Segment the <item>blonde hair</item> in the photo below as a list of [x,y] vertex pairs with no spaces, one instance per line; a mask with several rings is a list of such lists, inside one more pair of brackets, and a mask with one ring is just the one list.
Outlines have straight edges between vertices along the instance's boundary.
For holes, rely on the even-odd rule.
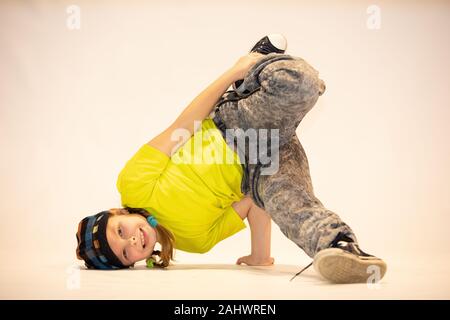
[[[158,223],[155,228],[159,236],[160,240],[161,250],[153,250],[151,257],[155,261],[154,266],[162,268],[169,266],[171,260],[173,260],[174,252],[174,246],[175,240],[173,234],[169,230]],[[152,215],[145,209],[141,208],[132,208],[127,206],[121,209],[111,209],[109,210],[112,215],[139,214],[145,218]]]

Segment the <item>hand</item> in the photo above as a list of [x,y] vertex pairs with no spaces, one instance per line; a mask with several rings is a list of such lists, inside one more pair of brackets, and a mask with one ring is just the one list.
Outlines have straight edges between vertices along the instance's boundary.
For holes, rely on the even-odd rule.
[[252,52],[241,57],[238,60],[231,69],[233,70],[233,74],[235,75],[236,79],[237,80],[244,79],[245,76],[248,72],[256,63],[260,58],[264,56],[264,55],[256,52]]
[[240,257],[237,261],[236,264],[239,265],[243,263],[249,266],[270,266],[274,264],[274,258],[270,257],[266,258],[257,258],[251,255],[247,255],[247,256]]

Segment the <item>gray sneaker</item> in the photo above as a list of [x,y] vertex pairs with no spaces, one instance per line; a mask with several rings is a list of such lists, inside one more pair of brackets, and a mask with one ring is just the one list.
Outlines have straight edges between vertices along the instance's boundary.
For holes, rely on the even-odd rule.
[[330,245],[330,247],[320,251],[314,256],[314,260],[307,266],[291,278],[291,281],[307,269],[313,265],[315,270],[324,278],[334,283],[372,283],[372,281],[376,283],[384,277],[387,269],[386,263],[381,259],[362,251],[356,243],[350,238],[344,234],[339,233]]
[[377,282],[382,279],[386,272],[387,266],[383,260],[367,253],[363,252],[353,240],[340,233],[333,242],[329,248],[319,251],[314,257],[313,265],[315,270],[323,277],[328,280],[335,283],[354,283]]

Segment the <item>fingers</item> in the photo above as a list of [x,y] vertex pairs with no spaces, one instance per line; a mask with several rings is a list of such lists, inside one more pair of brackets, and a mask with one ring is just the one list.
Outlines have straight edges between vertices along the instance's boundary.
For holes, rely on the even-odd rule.
[[249,55],[256,56],[262,56],[264,55],[258,52],[252,52],[250,53],[249,54]]
[[246,257],[245,255],[244,257],[240,257],[236,262],[237,265],[241,265],[243,263],[247,263],[245,259]]
[[249,266],[269,266],[274,265],[274,261],[275,261],[273,257],[270,257],[268,260],[264,261],[256,261],[251,258],[253,257],[248,256],[244,256],[237,259],[236,264],[237,265],[245,264]]
[[251,59],[251,63],[254,64],[264,55],[256,52],[253,52],[248,55]]

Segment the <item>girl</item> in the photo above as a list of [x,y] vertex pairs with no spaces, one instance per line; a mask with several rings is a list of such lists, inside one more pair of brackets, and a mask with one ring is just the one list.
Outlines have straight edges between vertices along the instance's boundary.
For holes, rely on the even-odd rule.
[[[304,116],[313,106],[325,89],[323,81],[318,78],[318,72],[302,59],[284,54],[285,46],[279,36],[269,35],[257,42],[249,54],[242,57],[194,99],[169,127],[140,148],[120,172],[117,183],[124,208],[111,209],[85,218],[79,223],[77,235],[77,257],[84,260],[88,268],[115,269],[128,267],[141,260],[147,260],[148,266],[168,267],[175,248],[188,252],[205,253],[217,243],[245,228],[244,219],[248,219],[251,231],[251,254],[237,259],[237,264],[272,266],[274,260],[270,255],[270,224],[272,218],[283,233],[313,258],[314,267],[325,278],[334,282],[366,282],[369,277],[368,270],[376,270],[379,281],[386,271],[386,264],[380,259],[365,253],[359,248],[353,231],[334,213],[326,209],[314,195],[306,156],[294,131]],[[263,153],[266,149],[270,146],[270,161]],[[153,250],[157,241],[161,246],[161,250]],[[235,90],[225,92],[232,84]],[[253,152],[256,145],[259,152]]]

